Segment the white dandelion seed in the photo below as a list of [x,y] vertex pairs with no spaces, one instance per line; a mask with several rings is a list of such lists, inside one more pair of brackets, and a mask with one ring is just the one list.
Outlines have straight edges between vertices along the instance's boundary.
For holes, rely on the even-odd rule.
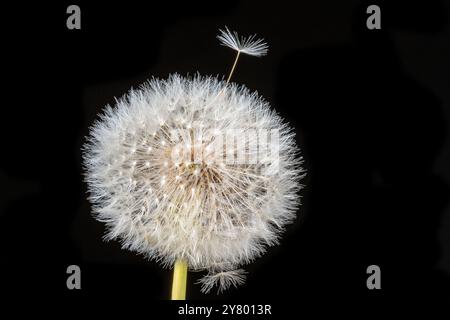
[[[244,272],[236,269],[262,255],[268,246],[276,245],[285,225],[293,221],[299,205],[300,181],[304,174],[301,166],[302,160],[295,142],[293,130],[283,121],[262,97],[242,86],[212,77],[197,76],[189,78],[174,74],[165,79],[153,79],[119,99],[114,107],[108,106],[92,127],[83,154],[86,180],[95,217],[107,225],[107,239],[118,239],[125,248],[143,254],[167,267],[177,265],[181,260],[190,271],[209,271],[200,282],[205,293],[218,284],[219,291],[244,283]],[[277,152],[265,154],[255,163],[224,161],[229,147],[217,143],[228,130],[238,130],[243,136],[250,131],[278,130]],[[222,32],[223,41],[248,54],[261,55],[267,51],[267,46],[253,37],[232,42],[228,32]],[[236,145],[236,154],[243,154],[245,159],[253,155],[253,150],[263,150],[267,146],[257,145],[251,148],[243,143]],[[196,129],[201,130],[202,142],[194,145]],[[173,149],[187,158],[175,160],[171,158]],[[119,157],[123,159],[110,167],[111,157]],[[180,133],[175,140],[169,133],[173,131]],[[158,118],[163,115],[165,120],[162,126]]]
[[[268,46],[263,39],[255,39],[257,35],[253,35],[247,38],[245,37],[240,37],[237,32],[231,32],[226,26],[224,30],[219,30],[220,33],[217,37],[222,45],[234,49],[237,53],[235,59],[228,77],[226,83],[228,84],[233,74],[241,53],[247,54],[249,55],[258,57],[266,55],[268,51]],[[222,94],[222,90],[219,94]]]
[[218,286],[217,294],[221,292],[232,286],[237,287],[245,282],[246,275],[246,271],[242,269],[236,270],[222,271],[214,273],[209,273],[197,282],[202,285],[201,291],[204,293],[209,293],[213,287]]
[[221,44],[242,53],[258,57],[266,55],[268,51],[268,46],[263,39],[256,39],[256,35],[249,36],[248,38],[239,36],[237,32],[231,32],[226,26],[224,30],[220,30],[220,34],[216,37],[220,40]]

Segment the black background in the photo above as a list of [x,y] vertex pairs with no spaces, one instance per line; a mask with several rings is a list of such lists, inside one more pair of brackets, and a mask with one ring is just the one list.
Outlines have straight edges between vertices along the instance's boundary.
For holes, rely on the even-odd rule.
[[[450,55],[449,6],[440,1],[330,1],[250,2],[229,1],[218,3],[129,1],[118,3],[78,1],[53,4],[19,4],[3,9],[3,47],[7,86],[2,96],[1,214],[1,291],[11,297],[49,297],[49,301],[84,302],[113,297],[125,309],[138,299],[146,301],[145,310],[170,307],[161,301],[170,295],[171,271],[121,248],[117,242],[103,243],[104,226],[91,217],[82,176],[80,149],[90,126],[102,108],[152,76],[164,78],[174,71],[183,74],[226,75],[235,56],[232,51],[219,45],[214,36],[226,25],[244,35],[257,33],[270,44],[269,55],[261,58],[242,56],[233,80],[259,92],[295,127],[308,172],[298,221],[289,227],[280,245],[246,268],[249,272],[246,284],[221,295],[203,295],[194,283],[201,275],[189,274],[188,297],[192,299],[280,304],[277,314],[294,312],[301,315],[302,306],[318,304],[317,313],[337,304],[346,311],[362,305],[369,310],[382,309],[393,304],[405,306],[438,301],[449,302],[450,272],[449,146],[450,96]],[[82,272],[82,290],[69,291],[66,287],[66,267],[72,264],[80,265]],[[367,30],[365,10],[369,4],[379,4],[382,15],[382,30]],[[81,6],[82,30],[68,30],[66,9],[71,3]],[[371,263],[381,267],[381,290],[368,291],[366,269]]]

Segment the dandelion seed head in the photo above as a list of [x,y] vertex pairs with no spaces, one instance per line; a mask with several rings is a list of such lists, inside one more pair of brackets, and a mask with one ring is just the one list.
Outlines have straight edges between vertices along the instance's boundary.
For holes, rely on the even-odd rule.
[[[208,270],[208,275],[201,281],[205,292],[216,284],[222,289],[244,282],[243,272],[229,269],[230,264],[235,268],[247,264],[264,253],[267,247],[276,244],[286,224],[292,222],[299,205],[300,181],[303,175],[302,160],[295,142],[293,131],[270,107],[264,99],[244,87],[232,83],[228,84],[216,78],[198,76],[187,78],[175,74],[164,80],[154,79],[135,90],[131,90],[112,107],[108,106],[92,127],[83,153],[85,173],[94,215],[99,221],[106,222],[107,238],[120,240],[124,248],[138,252],[167,266],[172,266],[177,259],[185,259],[192,271]],[[246,131],[263,129],[279,131],[279,152],[262,157],[262,162],[252,163],[224,162],[227,151],[217,143],[228,129]],[[252,150],[244,144],[238,144],[239,151],[247,157]],[[196,129],[201,130],[203,142],[194,146]],[[173,160],[171,150],[177,147],[184,158]],[[120,155],[123,159],[107,169],[112,158]],[[215,118],[218,113],[221,117],[219,131]],[[169,134],[173,130],[180,133],[176,138]],[[278,169],[263,170],[276,164]],[[168,110],[168,101],[172,101],[172,108]],[[190,119],[181,124],[179,118]],[[163,117],[164,126],[158,124]]]

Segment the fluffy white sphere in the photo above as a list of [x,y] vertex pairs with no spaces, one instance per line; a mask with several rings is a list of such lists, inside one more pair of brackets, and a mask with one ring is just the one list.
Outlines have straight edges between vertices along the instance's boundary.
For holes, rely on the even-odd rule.
[[223,287],[242,282],[242,272],[234,270],[261,255],[269,245],[276,244],[284,226],[294,218],[299,202],[300,180],[302,176],[301,161],[294,139],[294,133],[257,93],[251,93],[245,87],[227,83],[211,77],[184,78],[176,74],[165,80],[152,80],[118,100],[115,107],[107,106],[100,118],[92,127],[84,152],[84,162],[91,203],[97,220],[107,223],[107,239],[119,239],[125,248],[136,251],[159,261],[165,266],[172,266],[176,259],[185,259],[192,271],[209,270],[208,275],[201,281],[206,292],[216,283]]

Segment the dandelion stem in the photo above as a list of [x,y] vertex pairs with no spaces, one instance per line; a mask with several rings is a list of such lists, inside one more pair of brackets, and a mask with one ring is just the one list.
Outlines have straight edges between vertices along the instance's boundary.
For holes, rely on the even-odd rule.
[[232,68],[230,72],[227,80],[226,85],[227,86],[233,74],[239,58],[240,54],[241,51],[237,51],[237,54],[233,64]]
[[173,276],[172,291],[171,300],[186,300],[186,291],[187,275],[188,263],[184,260],[179,259],[175,261]]

